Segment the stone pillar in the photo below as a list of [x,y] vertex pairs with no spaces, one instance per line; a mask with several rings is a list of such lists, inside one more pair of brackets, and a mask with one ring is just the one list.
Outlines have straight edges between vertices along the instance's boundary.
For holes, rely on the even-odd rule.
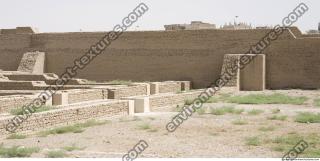
[[135,101],[133,100],[128,100],[129,108],[129,115],[132,116],[134,115],[135,111]]
[[134,112],[137,113],[143,113],[150,112],[150,108],[149,97],[138,97],[140,98],[135,98],[134,101],[134,109],[135,107]]
[[59,105],[67,105],[69,104],[68,99],[68,93],[64,92],[58,92],[52,95],[52,105],[56,106]]
[[191,88],[191,82],[189,81],[181,81],[181,91],[189,91]]
[[159,92],[159,82],[154,82],[150,83],[150,93],[151,95],[156,94],[160,93]]

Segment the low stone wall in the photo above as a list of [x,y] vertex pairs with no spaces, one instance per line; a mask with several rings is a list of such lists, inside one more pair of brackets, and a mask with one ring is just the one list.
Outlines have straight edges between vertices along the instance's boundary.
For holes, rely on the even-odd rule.
[[176,93],[178,92],[190,90],[191,86],[191,82],[189,81],[166,81],[164,82],[151,82],[150,85],[150,93],[151,95],[155,94],[164,93]]
[[160,82],[159,85],[159,93],[176,93],[181,91],[181,82],[173,81],[168,81],[164,82]]
[[46,86],[46,83],[42,81],[1,81],[0,84],[0,90],[37,90],[42,89],[38,87],[42,87]]
[[[39,113],[34,113],[33,115],[20,125],[16,132],[26,132],[38,130],[53,127],[53,126],[71,124],[78,122],[83,121],[105,117],[111,117],[124,116],[129,114],[129,101],[124,100],[120,101],[111,101],[101,102],[83,105],[72,106],[69,108],[58,109]],[[5,130],[6,124],[14,117],[12,116],[8,117],[4,117],[0,118],[0,135],[4,135],[11,133]]]
[[133,86],[122,87],[114,89],[108,89],[108,98],[111,99],[119,99],[125,97],[136,96],[145,95],[149,95],[149,91],[150,92],[148,88],[149,85],[145,83],[140,83],[142,84],[131,85]]
[[88,101],[96,100],[101,99],[107,99],[108,97],[108,91],[103,89],[83,89],[79,90],[72,90],[66,91],[68,94],[68,102],[69,104],[81,102]]
[[32,102],[32,101],[34,97],[30,96],[0,96],[0,114],[5,113],[9,113],[12,109],[16,108],[20,108],[24,105],[28,104],[28,103]]
[[196,98],[201,94],[202,90],[198,90],[196,91],[185,92],[176,94],[171,93],[155,95],[151,95],[149,99],[150,107],[150,111],[153,112],[158,111],[162,111],[177,105],[184,104],[185,100],[190,99],[192,100]]

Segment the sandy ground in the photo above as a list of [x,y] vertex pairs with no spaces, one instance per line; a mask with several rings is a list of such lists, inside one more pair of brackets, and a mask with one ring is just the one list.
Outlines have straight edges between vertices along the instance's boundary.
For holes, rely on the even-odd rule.
[[[56,135],[50,135],[46,137],[39,137],[32,135],[27,138],[18,140],[2,139],[3,146],[11,146],[16,145],[30,147],[38,147],[42,150],[31,157],[45,157],[47,150],[58,149],[67,146],[75,145],[85,149],[68,152],[69,157],[121,157],[129,151],[140,140],[145,140],[149,146],[139,157],[263,157],[282,157],[285,153],[272,150],[271,145],[249,146],[245,144],[245,138],[252,136],[259,136],[270,139],[293,132],[301,134],[320,133],[320,123],[308,124],[296,123],[293,119],[297,112],[306,111],[320,113],[320,108],[313,106],[312,100],[303,105],[235,105],[235,108],[242,108],[246,111],[253,109],[261,109],[265,112],[256,116],[249,115],[245,112],[239,115],[232,114],[220,115],[218,116],[209,114],[201,115],[195,114],[181,125],[175,132],[171,133],[167,132],[166,125],[177,112],[164,112],[144,114],[138,114],[134,117],[118,118],[111,120],[112,122],[104,125],[87,128],[83,133],[71,133]],[[285,93],[296,96],[306,96],[311,99],[320,97],[320,91],[284,90],[281,91],[266,91],[262,93]],[[272,120],[266,118],[273,115],[271,110],[277,108],[281,110],[280,115],[288,115],[288,119],[284,121]],[[240,118],[247,120],[249,124],[243,125],[233,125],[232,121]],[[213,103],[204,105],[208,108],[215,108],[227,105],[226,103]],[[274,126],[276,130],[264,132],[257,129],[261,127],[271,126],[270,125]],[[152,128],[147,130],[139,129],[139,125],[149,123]],[[256,92],[241,92],[239,94],[258,93]]]

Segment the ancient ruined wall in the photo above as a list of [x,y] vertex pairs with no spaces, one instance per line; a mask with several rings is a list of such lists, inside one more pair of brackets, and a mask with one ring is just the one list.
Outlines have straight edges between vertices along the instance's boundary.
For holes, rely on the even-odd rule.
[[81,102],[88,101],[103,99],[107,99],[108,98],[108,94],[107,91],[100,89],[95,89],[85,90],[81,89],[83,90],[69,90],[68,93],[68,98],[69,104]]
[[[220,75],[223,56],[224,54],[245,52],[250,44],[252,44],[262,37],[266,31],[251,30],[235,31],[211,30],[200,30],[198,31],[172,31],[128,32],[124,34],[117,40],[102,54],[98,57],[85,69],[79,73],[78,77],[87,79],[100,80],[107,80],[120,79],[138,81],[154,81],[177,80],[188,80],[192,81],[195,88],[203,87],[209,84]],[[47,34],[37,34],[32,36],[32,47],[40,51],[45,50],[47,57],[47,72],[62,73],[66,67],[73,64],[73,60],[82,55],[88,48],[92,44],[98,41],[105,33],[77,33]]]
[[23,108],[21,107],[31,102],[34,98],[35,97],[25,96],[0,96],[0,114],[7,113],[8,113],[12,110],[16,108]]
[[125,87],[113,89],[108,89],[108,98],[111,99],[119,99],[124,97],[137,96],[144,95],[148,95],[148,89],[147,85],[141,84],[140,85],[136,85]]
[[27,48],[29,48],[31,41],[31,34],[0,34],[0,69],[10,71],[15,71],[19,68],[18,67],[23,54],[24,53],[30,49]]
[[[119,79],[123,80],[142,81],[188,80],[193,82],[193,88],[204,88],[220,76],[224,54],[241,54],[246,52],[250,46],[257,42],[269,31],[265,29],[258,29],[256,30],[211,30],[177,31],[126,32],[88,66],[83,70],[79,72],[78,77],[98,81]],[[296,35],[296,39],[286,31],[265,53],[267,62],[267,88],[282,88],[286,87],[297,88],[311,88],[320,87],[318,80],[320,79],[320,70],[316,70],[313,66],[318,67],[319,61],[320,39],[316,37],[306,37],[299,34],[299,31],[293,30]],[[29,44],[31,49],[46,52],[46,72],[51,72],[59,74],[63,72],[67,66],[72,66],[73,60],[84,54],[90,46],[99,40],[105,33],[44,33],[40,34],[33,34],[31,43],[26,37],[19,38],[21,49]],[[14,70],[18,65],[17,61],[11,59],[19,59],[20,55],[16,53],[18,47],[13,47],[14,42],[10,43],[10,39],[19,39],[16,37],[7,38],[0,34],[0,44],[6,42],[9,47],[12,48],[10,52],[0,52],[0,58],[7,57],[11,60],[0,63],[0,68]],[[4,50],[0,46],[0,51]],[[310,79],[305,81],[306,77]],[[299,55],[299,59],[295,58]]]
[[149,100],[150,102],[150,111],[154,112],[157,111],[161,111],[169,108],[176,105],[183,105],[186,99],[187,100],[194,100],[198,96],[200,95],[202,91],[190,91],[190,92],[175,94],[171,93],[158,95],[154,95],[150,96]]
[[271,49],[266,52],[266,78],[267,88],[279,89],[280,88],[320,88],[320,37],[318,38],[309,38],[290,40],[279,42],[277,42],[269,48]]
[[[129,101],[112,101],[95,105],[97,104],[92,104],[84,106],[75,107],[60,109],[52,110],[44,112],[39,113],[35,113],[18,127],[17,132],[24,131],[32,131],[59,125],[64,124],[70,124],[75,123],[81,121],[89,120],[104,117],[110,117],[125,116],[129,114]],[[9,115],[8,117],[4,117],[0,119],[0,135],[9,133],[5,128],[7,123],[14,117]]]

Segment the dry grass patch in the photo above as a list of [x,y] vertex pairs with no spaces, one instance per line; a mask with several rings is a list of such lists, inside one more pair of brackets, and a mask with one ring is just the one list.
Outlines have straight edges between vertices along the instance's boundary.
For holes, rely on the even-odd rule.
[[275,129],[275,127],[273,126],[268,126],[264,127],[261,127],[257,130],[265,132],[270,131],[274,131]]
[[206,113],[206,109],[203,107],[200,108],[196,110],[196,111],[198,115],[202,115]]
[[41,150],[37,147],[25,147],[19,146],[7,147],[3,147],[3,145],[0,145],[0,156],[3,157],[7,158],[18,157],[29,157],[34,153],[36,153],[40,151]]
[[319,107],[320,107],[320,99],[315,99],[314,102],[314,106]]
[[276,137],[272,141],[273,145],[272,150],[280,152],[286,152],[292,149],[299,141],[303,140],[307,142],[308,144],[308,148],[307,148],[300,154],[302,158],[303,157],[310,157],[319,158],[320,156],[320,143],[319,134],[314,133],[308,134],[306,134],[303,136],[299,134],[295,133],[285,135]]
[[275,109],[273,109],[271,110],[272,114],[277,114],[281,112],[281,110],[277,108]]
[[[34,108],[35,110],[36,111],[32,113],[37,113],[47,111],[57,109],[52,106],[42,106],[38,108]],[[10,114],[15,115],[23,115],[24,111],[23,113],[24,109],[20,107],[21,108],[16,108],[11,110],[10,113]]]
[[235,96],[227,98],[227,102],[241,104],[289,104],[300,105],[304,103],[307,99],[307,97],[295,97],[277,93],[277,94],[266,95],[262,94],[252,94],[244,96]]
[[247,112],[249,116],[250,115],[258,115],[265,112],[264,111],[264,110],[257,109],[253,109]]
[[48,151],[46,155],[47,158],[64,158],[68,156],[65,152],[66,151],[60,150],[50,150],[52,151]]
[[123,117],[119,119],[119,122],[127,122],[135,121],[139,121],[143,120],[139,117],[135,116],[133,117]]
[[149,123],[145,122],[142,122],[144,123],[141,123],[137,126],[139,130],[147,130],[151,129],[151,127]]
[[242,119],[239,119],[232,121],[232,124],[237,125],[244,125],[248,124],[248,121]]
[[6,139],[23,139],[27,138],[27,135],[19,134],[13,134],[9,135]]
[[248,146],[259,146],[263,143],[259,140],[261,139],[257,136],[253,136],[255,137],[249,137],[245,138],[245,144]]
[[227,113],[234,114],[240,114],[244,112],[244,109],[237,109],[233,106],[226,106],[219,108],[215,108],[211,109],[211,112],[210,113],[214,115],[223,115]]
[[269,120],[274,120],[285,121],[286,120],[288,116],[284,115],[274,115],[266,118]]
[[85,129],[85,128],[102,125],[109,123],[111,121],[103,121],[89,120],[83,123],[80,123],[72,125],[65,126],[59,127],[44,131],[39,132],[38,135],[38,136],[45,137],[49,135],[61,134],[68,133],[80,133],[86,130]]
[[320,113],[314,114],[315,113],[306,112],[302,112],[298,114],[295,118],[295,122],[302,123],[320,123]]
[[63,150],[71,152],[71,151],[78,150],[83,150],[87,147],[79,147],[74,144],[72,146],[68,146],[62,147]]

